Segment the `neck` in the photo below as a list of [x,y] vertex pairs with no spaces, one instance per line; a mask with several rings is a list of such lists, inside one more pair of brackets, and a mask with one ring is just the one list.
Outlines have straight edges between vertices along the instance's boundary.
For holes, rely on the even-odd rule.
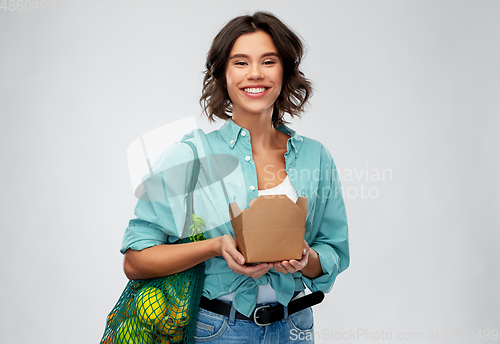
[[263,149],[267,149],[276,148],[278,144],[277,142],[278,136],[277,130],[273,127],[272,120],[272,115],[264,116],[263,114],[241,115],[237,113],[233,113],[232,118],[235,124],[249,131],[251,139],[252,147],[252,151],[259,151]]

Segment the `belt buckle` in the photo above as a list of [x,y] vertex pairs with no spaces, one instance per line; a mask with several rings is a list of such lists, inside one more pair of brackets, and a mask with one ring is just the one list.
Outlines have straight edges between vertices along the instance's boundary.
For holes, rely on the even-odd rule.
[[257,314],[258,311],[265,308],[269,308],[272,306],[268,305],[261,305],[263,306],[256,307],[253,314],[253,320],[256,325],[262,327],[270,325],[271,323],[262,324],[257,321],[257,319],[259,316]]

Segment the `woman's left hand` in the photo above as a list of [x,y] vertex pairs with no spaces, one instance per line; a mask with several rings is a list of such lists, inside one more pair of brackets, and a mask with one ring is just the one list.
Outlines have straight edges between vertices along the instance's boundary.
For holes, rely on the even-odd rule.
[[278,272],[285,273],[293,273],[301,270],[308,264],[309,260],[310,248],[307,242],[304,239],[304,242],[302,254],[302,258],[299,260],[287,260],[280,262],[274,262],[273,265],[274,269]]

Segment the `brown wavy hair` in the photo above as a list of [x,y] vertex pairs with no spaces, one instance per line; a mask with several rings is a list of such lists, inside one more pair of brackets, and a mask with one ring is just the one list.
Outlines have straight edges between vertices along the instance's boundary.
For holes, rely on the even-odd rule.
[[206,66],[202,94],[200,102],[204,112],[208,117],[210,121],[215,121],[214,116],[226,120],[232,117],[227,114],[232,113],[232,103],[226,87],[225,68],[231,50],[237,38],[244,34],[259,31],[263,31],[270,35],[276,47],[283,66],[283,76],[281,92],[274,105],[272,120],[275,127],[288,122],[282,118],[287,113],[293,117],[300,115],[312,94],[312,84],[299,69],[304,52],[303,44],[300,38],[287,26],[275,16],[266,12],[257,12],[252,15],[246,15],[237,17],[228,22],[216,36],[207,55]]

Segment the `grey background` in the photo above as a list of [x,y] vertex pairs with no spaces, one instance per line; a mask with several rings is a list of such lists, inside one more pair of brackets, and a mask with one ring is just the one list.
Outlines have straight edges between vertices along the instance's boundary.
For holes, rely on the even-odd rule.
[[499,329],[499,176],[500,42],[500,1],[177,1],[55,1],[53,10],[28,10],[24,1],[19,10],[0,9],[0,167],[2,191],[0,198],[0,343],[97,343],[103,333],[106,316],[126,284],[119,247],[135,203],[128,174],[126,151],[129,144],[140,135],[176,119],[196,115],[200,127],[208,131],[222,124],[211,125],[201,116],[198,103],[205,55],[215,34],[230,18],[259,9],[273,12],[302,36],[309,46],[303,71],[316,85],[308,112],[290,126],[300,133],[319,140],[329,148],[343,177],[350,230],[352,266],[339,276],[331,294],[315,309],[317,342],[381,342],[485,343],[488,330]]

